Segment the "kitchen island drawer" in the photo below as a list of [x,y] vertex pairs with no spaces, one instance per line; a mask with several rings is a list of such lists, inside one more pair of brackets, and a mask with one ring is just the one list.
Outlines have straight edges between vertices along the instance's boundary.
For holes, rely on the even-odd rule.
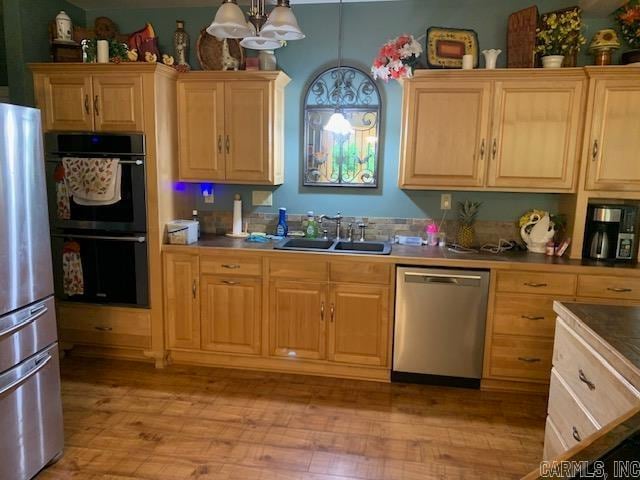
[[549,416],[547,416],[545,429],[545,433],[543,455],[543,461],[550,461],[566,451],[568,447],[561,438],[557,428]]
[[600,427],[590,414],[582,407],[569,387],[554,368],[551,374],[550,384],[548,414],[557,430],[564,443],[570,448],[577,444],[583,439],[600,428]]
[[201,255],[200,260],[200,270],[202,274],[216,274],[231,275],[254,276],[262,276],[262,261],[260,257],[252,256],[229,255],[221,256]]
[[640,301],[640,278],[611,276],[589,275],[578,275],[578,296],[583,297],[597,297],[610,299]]
[[89,344],[149,349],[150,345],[151,326],[149,310],[141,309],[103,306],[73,305],[64,304],[58,306],[58,322],[61,340],[70,343]]
[[553,310],[553,300],[571,300],[571,298],[564,299],[552,296],[546,296],[504,293],[497,293],[495,299],[493,321],[493,330],[494,334],[523,335],[551,338],[554,336],[556,314]]
[[557,273],[528,272],[512,271],[499,271],[497,275],[497,292],[503,292],[554,295],[570,296],[575,295],[577,279],[575,274]]
[[551,340],[540,338],[533,338],[505,335],[493,335],[490,358],[490,376],[495,377],[508,378],[529,381],[548,381],[550,375],[553,344]]
[[594,419],[601,425],[607,424],[640,403],[639,393],[599,354],[588,345],[569,328],[562,319],[558,318],[556,327],[555,342],[553,357],[553,366]]

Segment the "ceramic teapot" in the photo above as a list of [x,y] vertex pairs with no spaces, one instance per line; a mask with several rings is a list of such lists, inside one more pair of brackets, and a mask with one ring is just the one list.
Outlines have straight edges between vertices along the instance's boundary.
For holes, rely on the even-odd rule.
[[545,250],[547,242],[552,239],[555,233],[554,224],[551,220],[549,214],[540,215],[537,213],[533,213],[529,218],[528,222],[522,226],[520,232],[522,238],[530,252],[539,253],[545,253]]

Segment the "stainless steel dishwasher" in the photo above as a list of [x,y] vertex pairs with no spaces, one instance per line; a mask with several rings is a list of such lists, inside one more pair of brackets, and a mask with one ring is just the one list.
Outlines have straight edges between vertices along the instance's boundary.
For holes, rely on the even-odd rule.
[[396,297],[392,381],[401,381],[442,384],[454,386],[479,387],[482,371],[487,303],[490,273],[484,270],[464,270],[441,268],[398,267],[396,273]]

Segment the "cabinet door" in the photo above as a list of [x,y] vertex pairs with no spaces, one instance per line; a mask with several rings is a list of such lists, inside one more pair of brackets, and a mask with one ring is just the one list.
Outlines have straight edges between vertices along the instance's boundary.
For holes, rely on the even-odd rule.
[[93,79],[93,102],[95,122],[95,131],[101,131],[112,132],[116,131],[135,132],[143,131],[144,126],[143,119],[143,98],[142,77],[138,75],[95,75]]
[[387,362],[387,348],[389,336],[389,287],[362,285],[338,284],[331,284],[328,358],[333,361],[338,362],[376,366],[385,366]]
[[168,347],[174,348],[200,349],[200,301],[198,289],[199,267],[199,255],[167,253],[164,258],[165,311],[167,329]]
[[489,150],[490,155],[488,185],[494,187],[538,190],[543,191],[568,191],[574,188],[574,173],[577,169],[579,150],[578,146],[583,104],[584,81],[580,79],[528,80],[520,79],[516,81],[500,81],[495,83],[493,121],[493,133]]
[[298,282],[275,281],[270,286],[270,314],[269,319],[270,341],[270,355],[315,359],[325,359],[325,315],[328,315],[328,305],[326,305],[326,283],[312,282],[308,283]]
[[178,117],[179,139],[179,175],[182,180],[220,181],[225,179],[224,136],[224,82],[198,81],[180,81],[178,85]]
[[636,191],[640,190],[640,163],[637,156],[640,148],[640,80],[595,80],[593,116],[590,128],[588,149],[586,159],[588,167],[586,188],[591,190]]
[[236,182],[245,182],[268,183],[273,180],[273,167],[270,161],[270,147],[272,140],[270,125],[270,116],[272,96],[270,92],[270,83],[265,81],[238,81],[225,83],[225,124],[226,180]]
[[444,80],[436,81],[417,81],[409,81],[405,89],[403,121],[403,141],[400,171],[400,187],[406,188],[478,187],[484,185],[485,164],[489,149],[487,143],[489,120],[491,85],[489,81],[479,81],[473,82]]
[[253,354],[260,354],[261,316],[261,280],[250,278],[223,277],[204,274],[201,278],[203,299],[201,309],[202,337],[201,345],[203,350],[232,353]]
[[91,77],[77,74],[53,74],[51,75],[43,75],[36,83],[37,106],[42,109],[42,118],[44,131],[92,131],[94,127]]

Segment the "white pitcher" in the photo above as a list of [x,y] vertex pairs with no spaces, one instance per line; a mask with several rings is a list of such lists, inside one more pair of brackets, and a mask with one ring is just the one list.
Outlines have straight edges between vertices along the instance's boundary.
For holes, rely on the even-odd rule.
[[[528,222],[521,227],[521,236],[529,251],[535,253],[545,253],[546,243],[555,236],[554,224],[547,213],[541,217],[540,215],[533,213],[530,217]],[[532,227],[528,233],[527,231],[528,227]]]

